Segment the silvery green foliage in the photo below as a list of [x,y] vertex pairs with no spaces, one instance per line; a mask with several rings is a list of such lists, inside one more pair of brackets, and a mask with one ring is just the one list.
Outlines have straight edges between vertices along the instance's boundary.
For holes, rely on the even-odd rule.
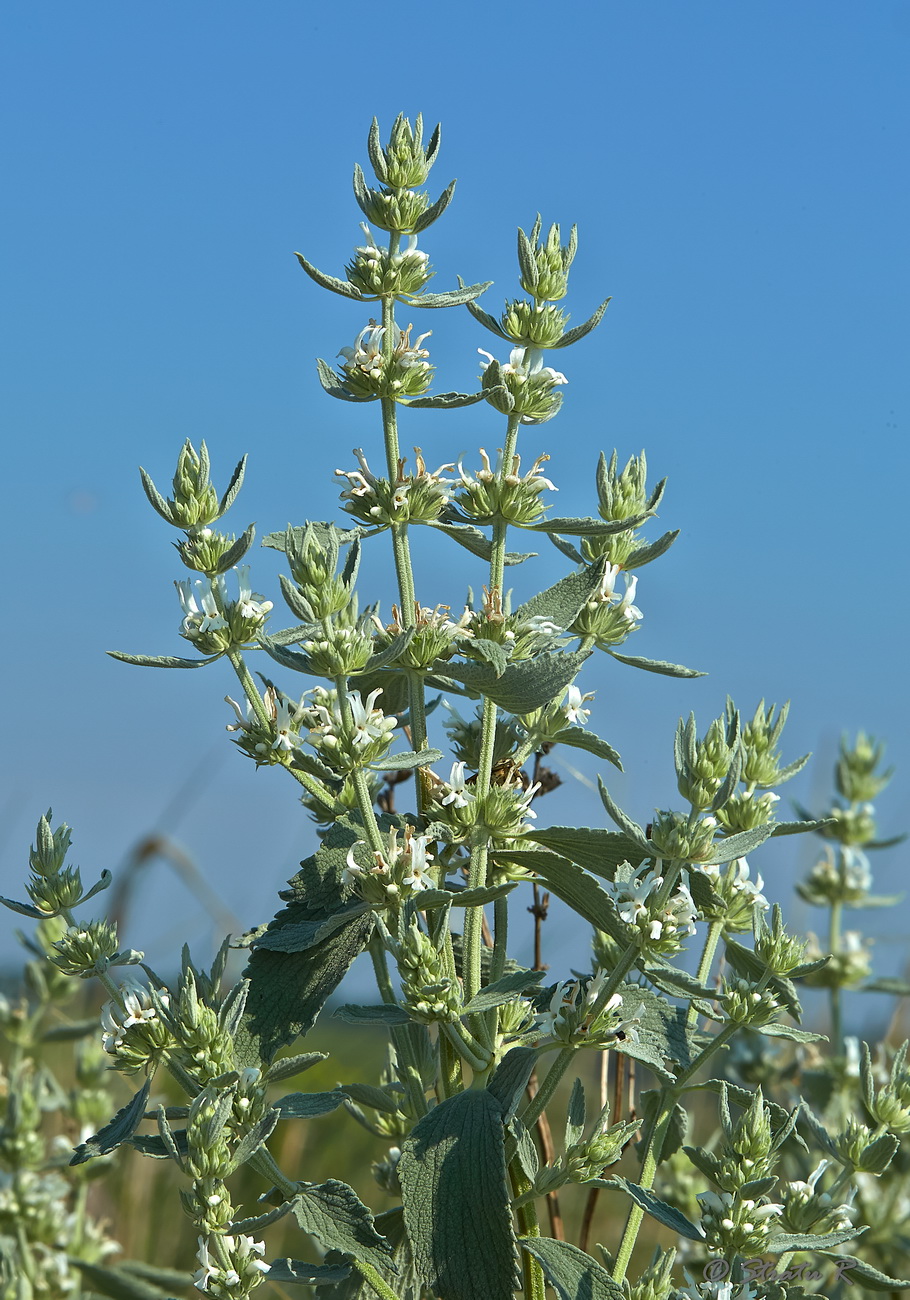
[[[556,516],[541,426],[558,415],[572,378],[544,357],[581,341],[601,322],[609,299],[573,329],[563,306],[578,237],[537,221],[518,235],[520,297],[494,317],[477,303],[486,283],[434,291],[423,233],[447,210],[455,190],[425,191],[441,138],[399,116],[385,144],[375,121],[367,140],[375,187],[355,168],[354,197],[368,221],[342,278],[297,256],[310,281],[360,307],[337,365],[319,361],[317,379],[333,399],[375,405],[383,437],[340,470],[342,522],[306,521],[264,538],[288,563],[279,588],[289,619],[251,585],[252,525],[236,536],[215,529],[240,491],[244,462],[218,495],[206,447],[183,446],[168,500],[143,470],[142,485],[155,511],[180,533],[179,632],[195,657],[117,654],[125,663],[185,670],[225,661],[237,678],[226,727],[239,751],[259,766],[283,767],[320,829],[319,844],[284,890],[275,919],[244,937],[250,956],[240,984],[224,989],[225,947],[207,973],[186,952],[179,978],[168,985],[149,968],[118,982],[110,969],[139,963],[106,921],[73,915],[92,895],[65,861],[69,832],[41,821],[23,913],[41,921],[51,979],[99,977],[108,992],[100,1042],[113,1067],[135,1081],[134,1099],[83,1139],[70,1162],[77,1170],[125,1145],[177,1165],[186,1179],[181,1202],[200,1234],[194,1285],[206,1294],[240,1300],[267,1278],[331,1300],[497,1300],[519,1290],[526,1299],[665,1300],[672,1296],[803,1296],[788,1262],[807,1252],[838,1296],[853,1278],[869,1289],[899,1289],[910,1265],[899,1226],[910,1214],[900,1139],[910,1128],[910,1078],[904,1049],[868,1051],[842,1035],[841,991],[874,985],[862,937],[840,928],[843,908],[873,905],[865,850],[876,846],[872,802],[886,783],[879,746],[864,736],[843,748],[836,775],[840,802],[822,816],[779,822],[777,789],[804,765],[781,749],[787,710],[761,703],[748,720],[732,704],[701,733],[693,716],[678,725],[673,750],[680,806],[655,810],[647,827],[631,819],[600,780],[606,827],[542,825],[539,800],[560,782],[541,760],[560,746],[585,750],[621,770],[620,754],[591,726],[598,704],[578,678],[596,650],[610,657],[618,689],[630,669],[687,678],[697,670],[625,650],[644,630],[648,564],[660,558],[678,535],[646,536],[666,485],[648,488],[646,455],[600,457],[588,516]],[[376,1002],[337,1008],[342,1022],[389,1036],[388,1068],[378,1080],[277,1097],[274,1086],[317,1058],[295,1052],[359,954],[369,951],[377,979]],[[278,1168],[267,1143],[279,1121],[313,1119],[341,1106],[388,1146],[373,1173],[399,1204],[376,1219],[348,1185]],[[799,889],[832,917],[827,941],[794,937],[748,858],[773,836],[805,830],[823,836],[826,854]],[[591,969],[526,970],[508,957],[510,913],[544,915],[541,886],[592,927]],[[489,335],[473,393],[437,392],[428,331],[413,333],[411,313],[463,306]],[[488,444],[430,470],[420,449],[400,454],[398,407],[449,409],[484,404]],[[539,1204],[573,1183],[625,1207],[625,1228],[598,1253],[540,1231]],[[516,607],[504,573],[534,553],[508,549],[510,528],[549,538],[570,565],[563,578]],[[410,548],[425,527],[463,548],[468,592],[416,590]],[[362,549],[390,542],[399,598],[387,615],[361,601],[356,582]],[[608,1053],[614,1088],[594,1105],[577,1076],[566,1104],[557,1091],[587,1053]],[[627,1270],[645,1216],[678,1237],[635,1282]],[[231,1201],[230,1176],[246,1163],[268,1180],[263,1212],[241,1218]],[[801,1026],[800,981],[831,991],[831,1042]],[[290,1216],[300,1226],[302,1259],[269,1260],[268,1226]],[[156,1110],[155,1075],[166,1069],[186,1092],[186,1106]],[[689,1132],[693,1098],[707,1097],[719,1116],[714,1137]],[[429,745],[427,716],[445,696],[450,756]],[[92,1266],[91,1287],[108,1295],[128,1294],[123,1272]],[[781,1273],[749,1277],[756,1254],[781,1262]],[[559,1150],[538,1139],[557,1125],[564,1134]],[[872,1206],[885,1189],[887,1220]]]

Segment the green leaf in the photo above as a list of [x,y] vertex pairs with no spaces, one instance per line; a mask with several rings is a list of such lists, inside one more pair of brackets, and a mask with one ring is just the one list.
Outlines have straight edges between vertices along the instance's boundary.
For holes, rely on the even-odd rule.
[[675,541],[679,535],[679,530],[674,530],[666,533],[652,543],[643,545],[635,549],[627,558],[623,565],[624,572],[630,570],[644,566],[665,553]]
[[594,879],[574,863],[554,853],[516,850],[497,850],[494,855],[496,861],[509,861],[535,871],[549,889],[598,930],[606,932],[625,946],[628,942],[628,932],[623,922],[619,919],[611,898]]
[[827,1036],[814,1033],[781,1023],[773,1023],[762,1026],[761,1033],[769,1037],[782,1038],[802,1043],[822,1041],[828,1041]]
[[489,1090],[470,1089],[445,1100],[420,1119],[404,1143],[398,1173],[402,1188],[405,1221],[419,1274],[427,1287],[449,1300],[484,1300],[511,1295],[516,1284],[516,1246],[512,1226],[504,1150],[503,1110],[500,1101]]
[[575,863],[608,880],[612,880],[618,865],[623,862],[629,862],[634,868],[641,864],[643,856],[638,843],[621,832],[610,831],[600,828],[581,828],[553,826],[529,831],[526,838],[541,844]]
[[82,904],[99,893],[110,887],[113,879],[112,873],[108,869],[104,869],[98,881],[85,893],[81,897],[78,904],[73,904],[74,907]]
[[[138,1276],[132,1275],[121,1268],[106,1268],[68,1255],[68,1263],[78,1270],[94,1291],[115,1300],[168,1300],[169,1292],[158,1287]],[[185,1288],[191,1286],[192,1277],[188,1274],[183,1276],[180,1285]]]
[[0,897],[0,903],[17,914],[23,915],[31,919],[44,920],[51,916],[56,915],[56,913],[44,911],[30,904],[22,903],[2,897]]
[[39,1040],[43,1042],[64,1041],[70,1041],[88,1036],[97,1032],[98,1028],[98,1017],[96,1016],[90,1019],[54,1026],[44,1032]]
[[506,882],[502,884],[480,887],[476,889],[460,888],[451,888],[421,891],[414,900],[418,910],[423,911],[433,910],[442,906],[451,906],[466,907],[481,906],[505,896],[517,887],[518,882]]
[[663,992],[673,996],[714,1000],[717,996],[717,990],[704,986],[690,973],[672,966],[648,965],[645,973],[650,982]]
[[170,1145],[160,1134],[135,1134],[127,1140],[127,1144],[144,1156],[155,1159],[175,1159],[175,1154],[181,1159],[188,1155],[189,1150],[186,1129],[170,1130],[169,1135],[171,1140]]
[[[463,305],[477,298],[489,288],[493,282],[484,282],[468,286],[462,285],[457,289],[439,293],[427,293],[409,296],[407,302],[409,306],[428,308],[443,308],[454,306]],[[477,399],[483,398],[482,392]]]
[[818,831],[830,824],[830,819],[810,819],[806,820],[779,822],[775,824],[772,833],[773,837],[788,835],[810,831]]
[[608,297],[585,322],[567,331],[558,342],[552,345],[554,349],[558,349],[570,346],[591,332],[599,323],[603,317],[612,299]]
[[[428,521],[428,525],[446,534],[474,555],[487,561],[492,558],[492,542],[484,533],[472,525],[454,522]],[[528,553],[506,552],[504,562],[506,566],[514,566],[534,557],[537,553]]]
[[228,486],[219,503],[219,518],[225,514],[231,507],[240,491],[244,480],[247,458],[245,454],[235,467]]
[[174,525],[171,507],[158,491],[151,477],[141,466],[139,472],[144,491],[154,510],[170,524]]
[[108,1124],[104,1126],[94,1135],[78,1146],[69,1162],[71,1166],[82,1164],[95,1157],[107,1154],[129,1139],[137,1130],[143,1120],[151,1085],[150,1076],[126,1106],[120,1109]]
[[[636,1150],[642,1160],[652,1140],[654,1126],[662,1110],[664,1096],[660,1090],[648,1089],[640,1094],[642,1120],[641,1139],[636,1145]],[[672,1110],[665,1133],[660,1158],[661,1162],[666,1160],[682,1147],[686,1139],[689,1122],[689,1114],[685,1106],[677,1101]]]
[[400,1085],[396,1085],[397,1091],[361,1083],[341,1085],[340,1090],[344,1096],[359,1104],[384,1113],[395,1114],[401,1109],[402,1102]]
[[602,779],[598,777],[598,786],[600,797],[608,814],[628,839],[638,846],[639,853],[646,859],[655,856],[653,847],[649,842],[644,830],[623,812],[621,808],[613,800]]
[[347,1263],[317,1265],[294,1259],[274,1260],[270,1266],[268,1277],[270,1283],[303,1284],[318,1286],[345,1281],[351,1274],[351,1265]]
[[217,573],[225,574],[240,561],[249,549],[255,537],[255,526],[251,524],[222,557],[217,566]]
[[206,658],[193,660],[172,656],[158,656],[132,655],[121,652],[105,652],[111,657],[119,661],[136,666],[141,666],[176,669],[194,669],[212,663],[222,657],[220,653]]
[[538,594],[514,611],[515,616],[524,620],[541,617],[551,620],[563,629],[570,627],[590,599],[600,588],[604,576],[606,560],[602,559],[578,572],[568,575]]
[[871,1291],[899,1291],[910,1289],[910,1281],[895,1279],[884,1274],[865,1261],[854,1257],[824,1250],[818,1252],[834,1260],[838,1270],[838,1277],[854,1285],[860,1283],[862,1288]]
[[543,654],[534,659],[511,664],[501,676],[497,676],[493,668],[486,665],[466,663],[446,664],[445,673],[470,689],[489,698],[507,712],[519,714],[528,713],[547,704],[572,682],[591,652],[577,651],[570,653],[551,653]]
[[261,948],[253,950],[244,974],[249,983],[249,994],[241,1027],[234,1039],[236,1065],[258,1065],[261,1061],[270,1062],[279,1048],[292,1042],[311,1028],[327,999],[338,985],[356,956],[367,946],[374,924],[372,913],[368,912],[356,917],[321,941],[305,951],[288,953]]
[[659,1199],[650,1191],[622,1177],[615,1177],[608,1180],[609,1184],[626,1192],[635,1203],[648,1214],[662,1224],[686,1239],[699,1242],[704,1241],[704,1234],[701,1228],[692,1223],[680,1211]]
[[880,977],[862,987],[858,991],[889,994],[896,996],[910,996],[910,981],[897,977]]
[[487,1089],[501,1104],[504,1121],[508,1122],[512,1117],[526,1089],[539,1055],[538,1048],[515,1047],[508,1052],[497,1067],[487,1085]]
[[482,309],[472,300],[465,304],[473,317],[486,328],[495,335],[514,346],[514,340],[503,329],[497,320],[491,315]]
[[[720,1095],[725,1088],[729,1100],[734,1102],[746,1111],[754,1101],[754,1091],[719,1079],[711,1079],[706,1081],[687,1086],[685,1091],[708,1091]],[[770,1116],[772,1128],[776,1131],[790,1124],[791,1117],[786,1110],[777,1103],[765,1097],[765,1104]]]
[[464,1014],[483,1012],[512,1001],[518,996],[537,986],[545,973],[535,970],[518,972],[505,976],[482,989],[464,1008]]
[[624,655],[612,650],[606,651],[616,660],[624,664],[661,675],[680,678],[691,678],[705,676],[705,672],[690,669],[680,665],[665,661],[655,660],[639,656]]
[[290,1208],[300,1228],[315,1238],[326,1251],[337,1250],[359,1259],[363,1259],[382,1270],[388,1269],[391,1250],[387,1240],[376,1231],[373,1216],[351,1187],[337,1180],[329,1180],[321,1184],[312,1184],[292,1198]]
[[520,1246],[539,1263],[547,1280],[561,1300],[622,1300],[626,1293],[613,1280],[609,1273],[587,1253],[568,1242],[546,1237],[519,1238]]
[[270,1083],[294,1076],[305,1071],[322,1061],[328,1058],[328,1054],[323,1052],[311,1052],[289,1056],[274,1061],[265,1074],[265,1081]]
[[773,835],[774,823],[769,822],[761,826],[729,836],[728,838],[715,841],[710,850],[712,864],[720,865],[748,855]]
[[306,1093],[299,1092],[287,1094],[274,1103],[280,1119],[301,1118],[311,1118],[330,1113],[344,1103],[346,1094],[339,1089],[326,1092]]
[[280,926],[268,927],[264,933],[256,938],[250,946],[255,950],[262,949],[290,953],[303,952],[321,942],[336,931],[370,910],[369,905],[361,900],[355,900],[331,915],[283,922]]
[[428,766],[442,759],[444,753],[436,749],[427,748],[419,752],[409,751],[391,755],[368,765],[368,771],[403,771]]
[[453,180],[443,192],[438,200],[427,209],[414,223],[413,232],[418,234],[435,222],[444,212],[450,203],[457,183]]
[[364,296],[358,288],[349,282],[320,271],[299,253],[295,253],[300,265],[312,280],[322,287],[345,297],[356,300],[363,300]]
[[244,1133],[242,1138],[234,1150],[231,1161],[231,1171],[237,1170],[254,1156],[266,1142],[276,1126],[279,1118],[279,1113],[276,1108],[270,1108],[259,1122]]
[[843,1243],[856,1237],[862,1229],[851,1228],[818,1235],[779,1233],[770,1235],[765,1248],[769,1253],[778,1254],[793,1251],[821,1251]]
[[549,738],[552,744],[564,744],[593,754],[613,764],[618,770],[623,771],[622,763],[619,755],[605,740],[581,727],[571,726],[564,729]]
[[335,1009],[333,1013],[334,1017],[350,1024],[361,1026],[394,1027],[409,1024],[410,1018],[405,1009],[395,1004],[383,1004],[368,1006],[356,1004],[343,1004]]
[[638,526],[651,517],[651,511],[622,521],[605,521],[599,518],[589,517],[564,517],[549,519],[537,524],[515,525],[530,531],[564,534],[569,536],[598,537],[611,535]]
[[470,638],[460,642],[460,652],[475,661],[479,661],[489,664],[497,677],[501,677],[508,667],[510,656],[510,650],[505,646],[491,640]]
[[346,390],[343,386],[339,376],[326,361],[320,358],[316,358],[317,375],[324,391],[336,399],[359,403],[369,402],[379,400],[377,395],[356,395]]
[[586,1111],[584,1087],[580,1078],[575,1078],[567,1107],[567,1115],[564,1136],[564,1148],[568,1149],[583,1136],[586,1119]]
[[[410,408],[427,409],[452,409],[474,405],[483,400],[485,394],[481,391],[473,394],[465,394],[457,392],[447,392],[421,397],[409,399],[401,399],[403,404]],[[434,304],[418,303],[418,305],[430,306]],[[441,306],[447,304],[435,304]]]

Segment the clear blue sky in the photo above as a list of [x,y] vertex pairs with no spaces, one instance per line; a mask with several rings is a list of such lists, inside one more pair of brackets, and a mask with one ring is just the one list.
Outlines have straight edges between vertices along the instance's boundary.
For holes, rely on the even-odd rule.
[[[245,925],[272,914],[275,893],[313,838],[281,772],[256,772],[228,744],[227,666],[192,674],[140,672],[105,658],[106,648],[181,654],[170,530],[144,504],[135,467],[141,463],[166,484],[183,438],[207,439],[221,483],[243,451],[251,452],[249,481],[230,522],[267,530],[332,512],[335,467],[351,467],[351,447],[377,445],[376,414],[323,396],[312,359],[333,356],[367,322],[357,306],[317,290],[295,264],[294,249],[338,274],[360,234],[349,178],[374,113],[386,128],[399,110],[444,123],[435,188],[459,177],[455,204],[425,238],[442,290],[456,279],[494,279],[488,310],[515,292],[514,229],[535,216],[580,226],[569,306],[578,322],[608,293],[615,297],[600,331],[559,358],[570,381],[559,420],[526,435],[527,452],[550,450],[560,513],[589,513],[598,450],[647,451],[654,474],[670,480],[660,525],[684,530],[672,553],[642,573],[638,601],[647,616],[633,651],[709,670],[700,682],[669,682],[598,659],[585,680],[597,693],[592,724],[623,752],[628,774],[610,783],[635,816],[674,800],[671,739],[677,715],[692,708],[706,724],[729,692],[750,711],[760,696],[793,702],[786,752],[819,751],[827,769],[837,732],[863,726],[888,738],[899,777],[881,802],[883,831],[904,828],[910,769],[904,674],[908,633],[904,497],[908,466],[908,84],[910,4],[786,0],[435,6],[390,10],[288,3],[6,3],[0,36],[3,477],[7,585],[0,870],[4,893],[17,892],[35,822],[48,803],[75,827],[76,858],[87,875],[119,864],[140,834],[162,829],[179,840]],[[154,866],[138,898],[143,920],[126,937],[163,962],[187,929],[205,946],[212,929],[195,903]],[[487,336],[463,311],[419,315],[416,326],[431,329],[440,387],[472,388]],[[419,441],[434,461],[497,442],[500,417],[479,409],[404,418],[404,442]],[[418,576],[423,600],[456,603],[481,569],[455,550],[428,553]],[[575,782],[541,806],[541,821],[604,820],[598,801]],[[792,842],[756,858],[774,894],[787,899],[803,851]],[[563,561],[553,550],[515,577],[521,595],[558,577]],[[363,573],[363,598],[389,594],[382,543]],[[894,914],[879,919],[882,967],[895,968]],[[274,557],[254,555],[256,586],[276,596]],[[791,787],[807,803],[825,788],[826,770]],[[192,777],[185,811],[161,824],[162,811]],[[906,852],[894,852],[882,884],[900,884]],[[463,575],[442,580],[446,559]]]

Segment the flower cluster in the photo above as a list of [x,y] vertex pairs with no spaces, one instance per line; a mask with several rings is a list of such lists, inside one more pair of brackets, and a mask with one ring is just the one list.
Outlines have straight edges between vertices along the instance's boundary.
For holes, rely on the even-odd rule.
[[238,594],[234,601],[229,598],[224,575],[218,574],[213,578],[174,582],[184,615],[179,634],[205,655],[224,653],[231,648],[248,644],[260,636],[273,603],[252,592],[249,579],[249,565],[237,566]]
[[632,632],[637,630],[644,616],[641,611],[634,603],[637,592],[638,578],[634,575],[625,575],[625,588],[621,597],[615,588],[620,571],[619,566],[608,563],[598,589],[578,614],[570,629],[573,634],[585,639],[590,638],[602,649],[622,644]]
[[751,930],[753,922],[753,909],[757,906],[764,910],[770,906],[763,892],[764,882],[760,872],[752,880],[748,860],[743,857],[724,865],[708,864],[697,864],[692,869],[707,877],[720,903],[703,907],[704,918],[710,921],[723,920],[725,930],[730,933]]
[[479,453],[483,467],[472,477],[465,470],[461,461],[457,465],[461,484],[453,499],[467,516],[479,522],[494,522],[500,519],[516,524],[531,524],[538,520],[545,507],[539,498],[544,489],[558,490],[549,478],[540,473],[540,466],[550,458],[547,454],[540,455],[524,475],[520,475],[521,457],[516,454],[508,467],[504,466],[501,450],[494,468],[485,449],[480,447]]
[[394,252],[376,245],[368,225],[361,223],[366,243],[355,249],[355,257],[346,269],[348,280],[367,297],[410,295],[418,294],[431,277],[428,255],[417,248],[417,235],[411,233],[404,248],[399,248]]
[[622,1015],[624,1003],[623,994],[615,992],[598,1008],[608,975],[605,970],[599,970],[594,977],[584,982],[576,980],[558,984],[550,997],[546,1010],[537,1012],[537,1025],[541,1035],[554,1039],[567,1046],[598,1048],[606,1048],[620,1040],[636,1042],[638,1038],[638,1028],[644,1008],[640,1005],[633,1016]]
[[502,413],[520,415],[522,424],[539,424],[547,421],[557,414],[562,403],[562,395],[555,390],[569,381],[563,373],[543,364],[541,348],[521,345],[512,349],[508,363],[499,363],[487,350],[477,349],[484,359],[480,378],[482,391],[492,407]]
[[428,359],[429,353],[422,345],[432,331],[427,331],[412,343],[410,336],[411,326],[400,332],[394,345],[386,351],[384,344],[386,329],[372,320],[358,335],[353,346],[342,347],[338,355],[343,358],[340,369],[340,377],[344,391],[359,399],[389,397],[399,400],[424,395],[429,385],[433,369]]
[[443,474],[455,468],[453,464],[443,464],[435,472],[429,472],[419,447],[415,449],[416,470],[413,474],[405,473],[405,458],[399,461],[395,482],[373,475],[362,449],[353,450],[361,468],[348,471],[336,470],[336,476],[348,479],[349,486],[341,495],[345,510],[371,526],[387,527],[394,523],[417,522],[430,523],[437,520],[448,502],[454,480],[446,479]]
[[618,873],[612,887],[612,891],[617,913],[630,929],[633,941],[638,943],[644,952],[665,955],[680,951],[683,936],[695,934],[698,912],[688,888],[683,884],[677,884],[668,897],[663,897],[664,878],[645,861],[637,870],[623,878]]
[[[368,847],[364,841],[359,841],[349,849],[346,859],[347,864],[342,877],[344,887],[353,892],[377,909],[391,908],[396,909],[412,894],[434,887],[434,882],[429,873],[429,865],[433,859],[427,850],[428,840],[425,835],[417,835],[412,826],[406,826],[400,844],[398,828],[394,828],[388,832],[386,848],[369,853],[370,862],[366,867],[358,860],[359,856],[367,857]],[[361,856],[355,852],[359,848],[365,851]]]

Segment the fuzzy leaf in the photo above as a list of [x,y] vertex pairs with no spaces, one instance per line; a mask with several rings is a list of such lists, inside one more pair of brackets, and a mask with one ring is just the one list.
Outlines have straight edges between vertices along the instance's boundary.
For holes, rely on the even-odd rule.
[[623,812],[612,798],[602,779],[598,777],[598,788],[601,799],[608,814],[628,839],[638,846],[639,852],[646,858],[654,856],[654,849],[650,844],[643,829]]
[[56,913],[44,911],[31,904],[27,904],[1,897],[0,902],[10,910],[18,914],[23,915],[31,919],[44,920]]
[[803,1043],[821,1041],[828,1041],[827,1036],[818,1034],[781,1023],[772,1023],[763,1026],[761,1030],[762,1034],[769,1037],[782,1038]]
[[529,831],[527,837],[605,879],[612,880],[618,865],[623,862],[628,862],[634,867],[639,866],[643,856],[638,843],[621,832],[615,832],[600,828],[581,828],[553,826]]
[[623,565],[623,569],[627,571],[644,566],[665,553],[675,541],[679,535],[679,530],[674,530],[666,533],[652,543],[643,545],[637,548],[628,556]]
[[299,1227],[317,1240],[326,1251],[337,1250],[370,1263],[380,1270],[388,1270],[391,1249],[386,1239],[377,1232],[371,1212],[360,1200],[350,1186],[337,1180],[329,1180],[321,1184],[313,1184],[293,1197],[290,1207]]
[[[478,297],[490,287],[493,282],[485,282],[467,286],[462,284],[458,289],[437,293],[426,293],[408,297],[407,302],[409,306],[428,308],[444,308],[452,306],[464,305]],[[478,400],[482,398],[483,394],[478,394]]]
[[593,754],[613,764],[618,770],[623,771],[622,763],[619,755],[616,750],[600,737],[582,727],[572,727],[565,728],[551,737],[551,744],[564,744]]
[[534,659],[511,664],[500,677],[490,666],[468,663],[446,664],[445,673],[471,690],[484,695],[508,712],[518,714],[528,713],[547,704],[573,681],[582,665],[589,656],[589,652],[578,651],[570,653],[553,653],[543,654]]
[[910,1281],[895,1279],[884,1274],[865,1261],[854,1257],[823,1250],[819,1252],[835,1261],[839,1276],[852,1284],[860,1283],[862,1289],[873,1291],[886,1291],[895,1292],[910,1289]]
[[542,617],[552,621],[562,629],[570,627],[589,600],[600,588],[605,570],[605,560],[600,560],[581,571],[567,575],[514,610],[515,617],[527,620],[537,617]]
[[241,560],[252,544],[255,537],[255,526],[251,524],[226,552],[218,563],[217,570],[218,574],[225,574]]
[[[427,409],[452,409],[474,405],[483,400],[485,394],[481,391],[473,394],[466,394],[455,392],[447,392],[410,399],[401,399],[402,403],[410,408]],[[434,304],[419,303],[414,305],[423,305],[430,306]]]
[[419,752],[409,751],[391,755],[368,765],[368,771],[403,771],[428,766],[442,759],[444,753],[436,749],[427,748]]
[[320,943],[352,920],[368,912],[369,905],[360,900],[354,900],[331,915],[312,918],[301,916],[300,920],[288,920],[274,928],[270,927],[253,941],[251,946],[254,950],[267,949],[271,951],[291,953],[303,952]]
[[350,1024],[364,1026],[394,1027],[409,1024],[410,1017],[404,1008],[394,1004],[382,1004],[369,1006],[356,1004],[343,1004],[335,1009],[333,1013],[334,1017]]
[[170,505],[161,495],[157,489],[151,477],[141,466],[139,470],[142,485],[147,498],[155,511],[169,523],[173,525],[174,521]]
[[270,1283],[305,1284],[316,1286],[331,1284],[345,1281],[351,1274],[352,1266],[348,1263],[317,1265],[294,1259],[287,1258],[271,1262],[268,1278]]
[[[133,1275],[121,1268],[108,1268],[73,1257],[68,1257],[68,1262],[80,1272],[93,1291],[116,1300],[168,1300],[170,1290],[164,1290],[138,1276]],[[191,1285],[192,1277],[188,1274],[183,1277],[180,1285],[185,1288]]]
[[457,181],[453,180],[443,192],[438,200],[427,209],[415,222],[413,228],[413,233],[419,233],[435,222],[445,211],[452,199]]
[[78,1146],[69,1162],[71,1166],[82,1164],[95,1157],[107,1154],[129,1139],[136,1131],[143,1120],[152,1080],[149,1076],[141,1088],[125,1106],[118,1111],[109,1123],[104,1126],[94,1135]]
[[567,331],[558,342],[552,345],[554,349],[558,349],[570,346],[591,332],[599,323],[603,317],[612,299],[608,297],[585,322]]
[[460,644],[461,653],[470,656],[473,661],[480,661],[489,664],[497,677],[501,677],[508,666],[509,660],[509,650],[504,646],[491,640],[470,638]]
[[810,831],[818,831],[830,824],[830,819],[811,819],[805,820],[781,822],[775,824],[772,833],[773,837],[788,835]]
[[111,657],[119,661],[136,666],[143,666],[176,669],[194,669],[214,662],[223,656],[218,654],[205,658],[193,660],[172,656],[160,656],[132,655],[121,652],[105,652]]
[[[492,552],[492,542],[485,534],[472,525],[462,523],[433,521],[430,525],[447,535],[473,554],[489,562]],[[514,566],[534,557],[536,553],[528,553],[506,552],[505,561],[506,566]]]
[[359,403],[369,402],[379,400],[377,395],[355,395],[345,389],[339,376],[324,359],[316,358],[317,375],[324,391],[336,399]]
[[299,253],[295,253],[300,265],[312,280],[322,287],[345,297],[356,300],[363,300],[364,296],[358,288],[349,282],[320,271]]
[[549,889],[598,930],[604,931],[625,946],[628,942],[628,932],[623,922],[619,919],[611,898],[594,879],[574,863],[551,852],[545,852],[503,849],[494,851],[494,860],[511,862],[535,872]]
[[683,666],[665,661],[655,660],[639,656],[624,655],[612,650],[607,650],[611,657],[624,664],[661,675],[680,678],[691,678],[705,676],[705,672],[690,669]]
[[622,1300],[626,1293],[613,1280],[609,1273],[588,1254],[569,1242],[543,1236],[519,1239],[521,1247],[538,1261],[548,1282],[556,1292],[560,1300]]
[[280,1116],[277,1108],[270,1108],[259,1122],[244,1133],[243,1137],[234,1150],[231,1162],[231,1168],[235,1170],[239,1168],[252,1158],[268,1139],[276,1126]]
[[395,1114],[401,1109],[400,1085],[398,1096],[389,1089],[361,1083],[341,1085],[339,1090],[344,1096],[359,1104],[384,1113]]
[[415,897],[414,901],[419,911],[433,910],[442,906],[451,906],[466,907],[481,906],[505,896],[517,887],[517,882],[505,882],[504,884],[485,886],[476,889],[460,888],[449,888],[442,890],[423,890]]
[[704,1241],[704,1234],[701,1228],[690,1222],[680,1211],[657,1198],[651,1191],[620,1177],[614,1177],[609,1180],[609,1185],[614,1186],[626,1192],[636,1204],[652,1217],[662,1224],[686,1239],[699,1242]]
[[567,1107],[567,1115],[564,1136],[564,1147],[567,1149],[580,1139],[583,1135],[586,1119],[586,1111],[584,1087],[580,1078],[575,1078]]
[[605,521],[599,518],[589,517],[562,517],[550,519],[536,524],[517,525],[529,531],[534,531],[584,537],[600,537],[614,534],[642,524],[651,516],[651,511],[629,519],[620,521]]
[[486,1011],[514,1000],[518,996],[535,987],[543,977],[544,971],[523,971],[507,975],[482,989],[464,1008],[464,1014],[470,1014]]
[[280,1119],[303,1118],[311,1118],[330,1113],[344,1103],[346,1094],[339,1089],[327,1092],[305,1093],[300,1092],[287,1094],[274,1103]]
[[486,328],[495,335],[514,346],[514,342],[494,317],[481,308],[472,300],[465,304],[473,317]]
[[772,1234],[767,1241],[765,1249],[770,1253],[775,1254],[793,1251],[821,1251],[843,1243],[856,1237],[861,1230],[853,1228],[818,1235],[781,1233]]
[[775,824],[767,823],[761,826],[715,841],[710,850],[712,864],[720,865],[745,856],[751,853],[773,834]]
[[265,1082],[274,1082],[297,1075],[328,1058],[328,1054],[321,1052],[311,1052],[289,1056],[274,1061],[265,1074]]
[[487,1090],[469,1089],[442,1102],[419,1120],[404,1143],[398,1170],[402,1188],[405,1221],[420,1276],[428,1287],[448,1300],[483,1300],[512,1294],[516,1279],[516,1246],[512,1226],[504,1150],[503,1108],[497,1097]]
[[859,991],[889,994],[902,997],[910,996],[910,981],[897,977],[880,977],[861,987]]
[[501,1104],[504,1119],[507,1123],[513,1115],[525,1091],[539,1055],[538,1049],[523,1047],[515,1047],[508,1052],[497,1067],[487,1086],[489,1092],[495,1096]]

